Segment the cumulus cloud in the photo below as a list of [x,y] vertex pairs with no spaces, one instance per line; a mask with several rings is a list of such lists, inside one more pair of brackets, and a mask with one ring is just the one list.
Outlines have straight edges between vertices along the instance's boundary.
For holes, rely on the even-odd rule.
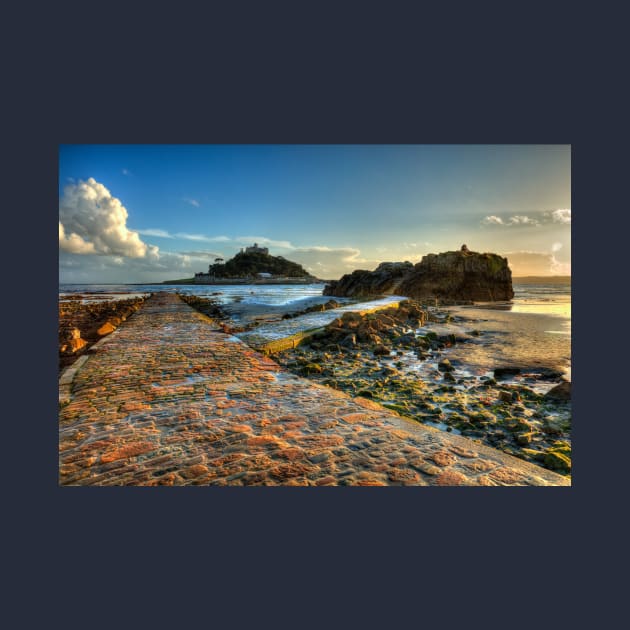
[[550,212],[553,222],[565,224],[571,224],[571,209],[558,209]]
[[59,245],[62,250],[77,254],[92,254],[122,256],[131,258],[158,257],[158,248],[144,243],[140,238],[138,232],[127,229],[128,212],[119,199],[115,198],[105,186],[90,178],[87,180],[66,186],[59,207]]
[[536,226],[540,223],[535,219],[522,215],[515,215],[509,218],[509,225],[529,225]]
[[504,225],[504,224],[503,220],[499,217],[494,215],[490,215],[482,219],[482,224],[487,225]]
[[59,224],[59,245],[61,249],[76,254],[92,254],[96,253],[93,243],[86,242],[82,237],[75,233],[71,233],[70,235],[66,236],[64,227],[60,221]]

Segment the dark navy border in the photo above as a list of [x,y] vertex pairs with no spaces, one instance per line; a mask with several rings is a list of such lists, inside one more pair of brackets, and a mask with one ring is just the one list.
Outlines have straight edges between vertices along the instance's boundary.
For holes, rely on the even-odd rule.
[[[610,448],[623,419],[601,395],[615,384],[614,357],[604,355],[609,307],[610,262],[597,240],[624,203],[613,194],[623,156],[604,140],[616,137],[614,87],[622,76],[614,46],[621,21],[608,18],[606,29],[597,31],[598,18],[544,4],[544,12],[499,2],[486,12],[478,2],[429,10],[421,3],[359,3],[349,11],[337,3],[269,3],[218,10],[213,4],[194,12],[188,4],[75,6],[74,10],[52,4],[35,13],[6,12],[10,54],[3,99],[8,123],[5,251],[5,361],[12,373],[6,390],[5,491],[9,499],[4,515],[11,583],[10,613],[29,627],[39,618],[62,621],[67,627],[190,626],[193,622],[211,627],[391,627],[400,624],[515,628],[569,624],[573,611],[588,612],[580,592],[586,559],[598,561],[609,538],[603,529],[611,489],[618,478]],[[536,143],[572,145],[574,282],[573,287],[574,472],[573,488],[222,489],[57,488],[57,246],[56,241],[57,149],[60,143],[158,143]],[[576,30],[589,43],[578,50]]]

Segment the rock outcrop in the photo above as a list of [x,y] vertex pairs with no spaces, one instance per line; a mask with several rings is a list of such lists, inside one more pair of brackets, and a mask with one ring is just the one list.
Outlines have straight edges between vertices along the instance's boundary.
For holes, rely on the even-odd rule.
[[334,281],[325,287],[324,294],[341,297],[362,297],[386,294],[396,294],[419,300],[438,299],[443,302],[498,301],[513,299],[512,279],[507,259],[496,254],[471,252],[466,249],[462,250],[424,256],[418,264],[404,263],[383,263],[373,272],[360,270],[344,275],[339,281]]
[[413,271],[414,267],[412,263],[407,261],[394,263],[389,262],[381,263],[374,271],[356,270],[350,274],[346,274],[339,281],[333,281],[325,287],[323,294],[341,297],[361,297],[394,294],[402,281]]

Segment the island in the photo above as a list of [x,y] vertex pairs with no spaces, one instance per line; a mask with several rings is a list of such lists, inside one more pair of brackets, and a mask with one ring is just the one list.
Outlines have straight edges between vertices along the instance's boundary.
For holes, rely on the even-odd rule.
[[244,248],[231,259],[226,261],[222,258],[216,258],[213,264],[209,265],[208,272],[199,272],[192,278],[164,282],[163,284],[299,284],[325,283],[309,273],[298,263],[288,260],[281,256],[270,255],[267,247],[259,247],[255,242],[254,246]]

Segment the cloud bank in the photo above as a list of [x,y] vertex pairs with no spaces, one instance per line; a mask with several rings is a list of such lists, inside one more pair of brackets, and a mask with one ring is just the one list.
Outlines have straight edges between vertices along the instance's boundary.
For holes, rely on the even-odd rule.
[[518,226],[539,226],[540,222],[536,219],[523,215],[514,215],[504,220],[504,219],[495,215],[488,215],[480,222],[484,225]]
[[571,209],[558,209],[556,210],[539,213],[538,217],[532,217],[525,215],[515,215],[505,218],[495,215],[488,215],[481,220],[481,225],[514,226],[522,226],[537,227],[543,224],[554,223],[567,224],[571,224]]

